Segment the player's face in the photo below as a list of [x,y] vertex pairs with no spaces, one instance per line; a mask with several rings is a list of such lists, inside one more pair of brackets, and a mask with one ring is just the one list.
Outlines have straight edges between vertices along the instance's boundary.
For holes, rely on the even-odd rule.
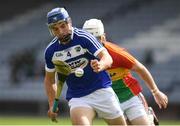
[[99,37],[96,37],[98,41],[102,43],[101,36],[97,36]]
[[51,28],[53,34],[58,37],[59,40],[64,44],[68,43],[69,42],[71,38],[72,28],[71,24],[65,21],[61,22],[59,22],[55,24],[52,25]]

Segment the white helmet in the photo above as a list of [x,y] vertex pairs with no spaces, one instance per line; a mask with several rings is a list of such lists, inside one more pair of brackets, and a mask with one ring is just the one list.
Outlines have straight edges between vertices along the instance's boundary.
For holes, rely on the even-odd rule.
[[104,34],[104,27],[102,21],[97,19],[88,19],[90,20],[86,20],[83,26],[83,29],[87,31],[96,37],[98,37]]

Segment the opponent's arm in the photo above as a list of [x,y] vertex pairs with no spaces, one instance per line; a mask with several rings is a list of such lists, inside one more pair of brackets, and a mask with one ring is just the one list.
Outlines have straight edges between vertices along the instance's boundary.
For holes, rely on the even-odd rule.
[[112,58],[106,49],[102,50],[97,56],[100,60],[98,61],[97,59],[93,60],[91,60],[91,67],[93,68],[94,72],[99,72],[104,70],[110,67],[111,67],[111,66],[113,62]]
[[168,103],[168,99],[166,95],[159,90],[151,74],[144,65],[140,63],[140,62],[136,60],[134,66],[133,64],[132,70],[136,72],[141,78],[142,79],[145,81],[147,86],[150,90],[153,95],[156,102],[159,106],[160,108],[164,107],[162,108],[166,108]]

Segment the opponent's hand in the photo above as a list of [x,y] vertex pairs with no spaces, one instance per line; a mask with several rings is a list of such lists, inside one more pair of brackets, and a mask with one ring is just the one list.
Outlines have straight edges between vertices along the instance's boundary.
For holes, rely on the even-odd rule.
[[47,115],[48,113],[48,117],[54,122],[57,122],[56,117],[57,119],[58,113],[57,114],[58,111],[57,109],[57,112],[54,113],[51,108],[50,110],[49,108]]
[[168,102],[168,98],[163,92],[159,91],[157,91],[154,95],[153,93],[154,98],[160,109],[163,108],[167,108]]
[[100,62],[96,59],[92,60],[91,60],[90,64],[94,72],[98,73],[99,72],[105,69],[102,68],[104,68],[102,63]]

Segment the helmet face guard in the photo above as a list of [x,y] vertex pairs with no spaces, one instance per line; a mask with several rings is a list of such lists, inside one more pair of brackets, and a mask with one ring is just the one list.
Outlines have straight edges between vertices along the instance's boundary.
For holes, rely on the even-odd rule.
[[54,34],[52,30],[53,26],[62,22],[67,21],[68,21],[68,19],[66,20],[62,21],[64,20],[60,20],[56,22],[49,24],[47,24],[48,28],[49,31],[52,36],[54,36]]

